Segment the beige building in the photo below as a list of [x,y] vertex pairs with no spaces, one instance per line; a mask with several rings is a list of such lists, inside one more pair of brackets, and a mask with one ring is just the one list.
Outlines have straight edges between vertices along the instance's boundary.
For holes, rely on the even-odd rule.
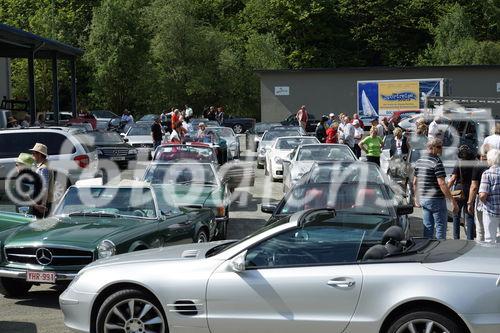
[[301,105],[306,105],[309,112],[317,117],[332,112],[336,114],[341,112],[352,115],[358,110],[358,81],[383,80],[405,80],[433,78],[443,78],[446,82],[443,92],[444,96],[477,97],[500,97],[500,65],[483,66],[447,66],[425,67],[407,67],[403,68],[389,67],[374,67],[323,69],[275,70],[260,70],[255,72],[260,77],[261,109],[261,121],[279,121],[296,112]]

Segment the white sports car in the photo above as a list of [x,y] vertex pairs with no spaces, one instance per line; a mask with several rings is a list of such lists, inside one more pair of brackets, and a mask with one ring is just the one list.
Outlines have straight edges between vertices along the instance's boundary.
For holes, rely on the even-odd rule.
[[482,245],[472,241],[454,240],[404,239],[401,228],[394,226],[384,229],[377,215],[360,213],[344,214],[330,210],[320,209],[299,212],[260,230],[256,234],[238,241],[183,245],[131,253],[100,260],[84,268],[60,297],[60,302],[67,326],[79,332],[108,333],[138,332],[143,333],[267,333],[276,332],[299,333],[412,333],[500,333],[500,245]]
[[294,149],[303,144],[320,144],[319,140],[315,137],[305,136],[288,136],[277,138],[266,152],[266,158],[265,171],[266,175],[271,175],[272,182],[283,178],[283,162]]

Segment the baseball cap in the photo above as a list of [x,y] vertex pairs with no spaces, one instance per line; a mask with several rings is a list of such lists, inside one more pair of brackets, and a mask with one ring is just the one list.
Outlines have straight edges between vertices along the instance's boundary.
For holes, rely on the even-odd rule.
[[330,112],[329,117],[333,117],[336,115],[333,113],[331,113]]

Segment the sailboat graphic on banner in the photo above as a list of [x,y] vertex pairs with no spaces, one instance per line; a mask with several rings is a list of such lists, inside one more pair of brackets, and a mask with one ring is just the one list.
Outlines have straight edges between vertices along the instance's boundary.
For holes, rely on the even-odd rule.
[[377,117],[378,115],[373,106],[369,100],[364,90],[362,92],[362,97],[361,99],[363,114],[366,117]]

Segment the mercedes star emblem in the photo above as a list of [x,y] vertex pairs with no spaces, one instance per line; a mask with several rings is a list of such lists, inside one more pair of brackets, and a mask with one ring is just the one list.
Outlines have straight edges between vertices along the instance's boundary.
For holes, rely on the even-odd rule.
[[35,254],[37,262],[41,265],[48,265],[52,262],[53,256],[51,252],[48,249],[44,248],[38,248]]

